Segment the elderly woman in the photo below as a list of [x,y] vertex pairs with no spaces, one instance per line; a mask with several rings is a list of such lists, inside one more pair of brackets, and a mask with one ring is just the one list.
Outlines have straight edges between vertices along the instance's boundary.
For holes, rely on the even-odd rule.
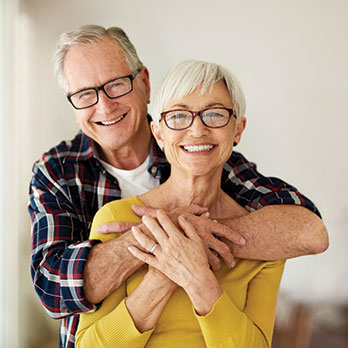
[[221,219],[246,215],[247,211],[225,193],[220,186],[223,166],[230,156],[234,145],[239,142],[245,126],[245,106],[244,97],[237,81],[227,70],[216,64],[193,60],[183,62],[171,69],[163,81],[154,100],[154,121],[151,125],[153,133],[171,165],[171,175],[165,183],[143,195],[112,202],[106,205],[97,213],[92,226],[91,237],[105,240],[116,237],[104,236],[96,232],[96,228],[103,223],[113,221],[125,221],[136,222],[141,219],[131,211],[132,204],[146,205],[158,208],[157,219],[146,216],[142,219],[143,224],[133,228],[133,234],[139,245],[129,247],[129,252],[149,266],[134,273],[118,290],[107,298],[95,313],[81,314],[76,347],[223,347],[270,347],[274,323],[278,289],[285,262],[268,262],[236,259],[236,265],[232,270],[225,265],[215,273],[210,269],[205,247],[191,224],[181,215],[174,224],[164,212],[174,208],[196,203],[209,208],[211,219]]

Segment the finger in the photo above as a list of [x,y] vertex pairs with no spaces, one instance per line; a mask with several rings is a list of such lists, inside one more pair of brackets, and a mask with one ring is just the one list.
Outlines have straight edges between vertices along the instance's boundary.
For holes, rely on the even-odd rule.
[[230,249],[226,244],[219,240],[211,236],[208,236],[207,241],[207,243],[208,247],[218,253],[224,261],[227,266],[232,268],[235,264],[235,260],[233,255]]
[[142,206],[135,204],[133,204],[132,207],[132,211],[137,215],[141,217],[145,215],[147,215],[155,218],[156,217],[156,213],[157,209],[147,206]]
[[245,245],[245,239],[237,232],[231,228],[223,224],[222,224],[208,219],[204,222],[211,232],[212,233],[220,237],[222,237],[228,240],[234,244],[241,246]]
[[221,264],[219,259],[217,255],[208,248],[206,248],[206,252],[208,259],[210,265],[213,271],[217,271],[221,268]]
[[140,245],[142,247],[147,251],[150,252],[154,245],[158,244],[157,241],[155,241],[146,236],[141,230],[140,228],[133,226],[132,229],[133,236]]
[[199,205],[194,204],[189,206],[188,206],[186,210],[187,213],[190,213],[194,215],[198,215],[198,216],[203,214],[207,212],[208,212],[208,208],[199,206]]
[[202,217],[209,218],[210,216],[210,212],[208,211],[204,213],[199,216]]
[[130,222],[112,222],[110,223],[106,223],[101,225],[97,227],[97,232],[103,234],[122,233],[123,233],[130,230],[132,226],[138,225],[140,223]]
[[201,239],[198,234],[194,226],[188,221],[187,221],[185,217],[181,215],[180,217],[179,215],[178,221],[180,226],[184,231],[186,236],[191,239],[200,243],[202,243]]
[[168,237],[174,238],[181,237],[182,237],[182,233],[178,229],[174,223],[167,214],[164,210],[159,209],[157,212],[157,217],[158,221],[162,227],[165,232],[167,233]]
[[147,264],[154,267],[157,264],[156,257],[151,254],[146,253],[138,249],[137,247],[133,246],[129,246],[128,249],[131,254],[138,259]]
[[144,224],[152,234],[159,244],[163,246],[167,241],[168,237],[167,233],[164,231],[158,221],[153,218],[146,215],[144,216],[143,216],[142,220]]

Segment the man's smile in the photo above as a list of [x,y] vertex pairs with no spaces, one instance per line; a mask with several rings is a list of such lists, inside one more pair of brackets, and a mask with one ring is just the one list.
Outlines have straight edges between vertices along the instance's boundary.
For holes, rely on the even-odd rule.
[[96,124],[106,126],[110,126],[115,124],[119,122],[126,117],[127,113],[126,113],[122,115],[116,119],[111,121],[99,121],[95,122]]

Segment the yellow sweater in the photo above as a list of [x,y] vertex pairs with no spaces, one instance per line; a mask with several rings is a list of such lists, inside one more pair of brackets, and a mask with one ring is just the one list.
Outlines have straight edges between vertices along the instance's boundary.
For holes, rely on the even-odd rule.
[[[233,270],[224,266],[215,274],[222,288],[223,292],[210,313],[203,317],[196,314],[188,297],[182,288],[177,288],[164,309],[154,329],[141,333],[136,328],[125,304],[125,298],[139,285],[148,269],[143,269],[136,272],[117,290],[106,299],[97,311],[80,315],[80,321],[76,337],[76,347],[88,348],[115,347],[135,348],[139,347],[160,348],[199,348],[203,347],[230,348],[254,348],[271,347],[271,342],[274,323],[278,289],[284,266],[284,261],[272,262],[255,261],[238,259]],[[116,235],[102,235],[96,232],[96,228],[103,223],[116,221],[139,222],[140,218],[131,211],[131,204],[142,204],[137,196],[130,198],[111,202],[101,208],[96,215],[93,222],[90,237],[104,241],[117,237]]]

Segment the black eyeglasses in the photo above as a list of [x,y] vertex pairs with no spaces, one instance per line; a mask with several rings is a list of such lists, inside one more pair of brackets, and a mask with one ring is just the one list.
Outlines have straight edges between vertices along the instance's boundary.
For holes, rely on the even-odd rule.
[[161,120],[164,120],[167,127],[173,130],[181,130],[189,128],[193,123],[194,117],[199,116],[204,125],[210,128],[220,128],[226,126],[229,122],[232,115],[237,118],[236,114],[235,114],[233,109],[229,108],[208,108],[203,110],[196,112],[188,110],[172,110],[161,113]]
[[88,108],[98,103],[99,99],[98,91],[102,90],[108,98],[113,99],[118,98],[125,95],[130,93],[133,89],[133,81],[141,69],[134,71],[133,74],[121,77],[108,81],[102,85],[98,87],[92,88],[87,88],[71,94],[67,96],[67,98],[74,108],[78,110]]

